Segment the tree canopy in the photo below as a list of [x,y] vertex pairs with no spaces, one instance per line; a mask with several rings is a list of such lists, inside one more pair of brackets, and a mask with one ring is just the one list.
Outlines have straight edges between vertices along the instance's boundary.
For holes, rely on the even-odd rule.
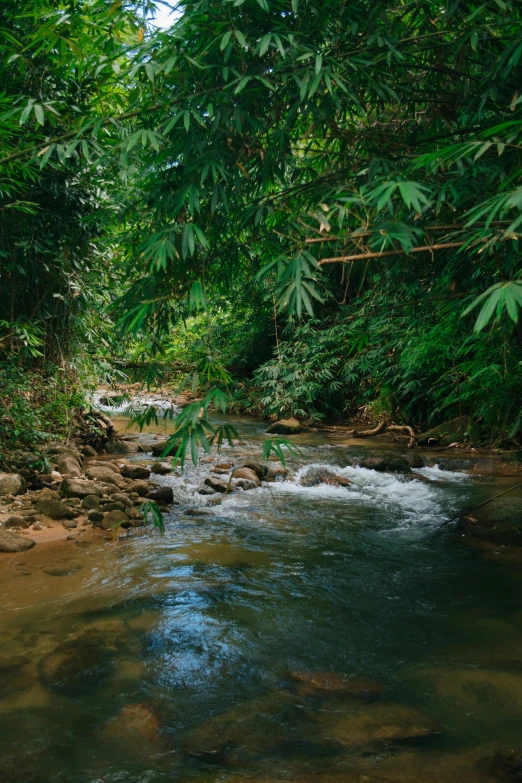
[[[424,407],[463,403],[462,388],[485,373],[490,382],[508,388],[509,425],[516,433],[521,418],[515,399],[521,376],[515,354],[521,338],[518,318],[522,295],[518,242],[522,213],[522,189],[519,148],[522,125],[521,69],[522,33],[520,6],[507,0],[465,1],[213,0],[175,3],[179,15],[168,30],[155,30],[146,22],[152,3],[99,0],[9,2],[3,3],[0,31],[4,61],[0,122],[2,199],[4,270],[11,281],[34,275],[14,266],[12,249],[28,241],[15,235],[17,221],[24,227],[52,212],[53,229],[39,231],[41,240],[57,247],[53,232],[58,227],[68,253],[52,257],[70,286],[70,259],[77,254],[77,274],[83,279],[87,269],[118,270],[119,280],[113,287],[117,323],[131,335],[152,334],[157,346],[181,316],[205,307],[209,301],[255,285],[275,306],[282,325],[292,328],[312,317],[336,344],[332,384],[354,383],[360,375],[413,405],[417,398],[408,385],[432,383],[429,372],[406,380],[403,355],[400,384],[389,382],[421,307],[428,320],[420,329],[434,335],[443,379],[452,360],[455,380]],[[45,194],[48,187],[72,200],[65,217]],[[23,262],[42,258],[43,250],[32,245]],[[391,344],[400,331],[402,348]]]

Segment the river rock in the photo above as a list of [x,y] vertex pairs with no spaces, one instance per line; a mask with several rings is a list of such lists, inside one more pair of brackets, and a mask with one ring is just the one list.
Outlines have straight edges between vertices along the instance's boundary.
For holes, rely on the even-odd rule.
[[406,454],[404,458],[410,467],[415,469],[422,468],[426,466],[426,460],[419,454],[415,452],[411,452]]
[[87,444],[82,446],[80,450],[83,455],[89,457],[96,457],[97,453],[95,449],[91,445]]
[[223,493],[230,492],[232,488],[228,480],[220,478],[216,476],[208,476],[204,481],[204,485],[210,487],[214,492],[218,492]]
[[105,445],[105,449],[108,454],[132,454],[140,452],[139,444],[132,441],[125,441],[114,440],[108,441]]
[[148,493],[146,497],[151,500],[155,501],[157,503],[163,503],[172,504],[174,500],[173,490],[172,487],[162,486],[155,490]]
[[93,509],[88,512],[87,516],[89,521],[93,523],[95,526],[99,523],[103,521],[104,515],[102,511]]
[[168,451],[164,453],[167,447],[168,439],[163,439],[153,444],[151,451],[154,457],[162,457],[171,456],[175,455],[179,446],[179,442],[174,442],[168,447]]
[[113,502],[118,502],[122,503],[126,507],[131,507],[134,505],[132,501],[127,494],[121,493],[113,493],[111,497]]
[[257,482],[249,479],[242,478],[238,479],[233,479],[232,483],[235,489],[236,488],[246,491],[252,490],[258,488],[260,485],[259,479]]
[[71,520],[78,514],[58,500],[50,499],[41,501],[36,505],[36,510],[40,513],[54,520]]
[[53,459],[60,473],[68,477],[79,477],[81,474],[81,467],[77,458],[69,454],[59,454],[53,457]]
[[26,489],[26,482],[22,475],[15,473],[10,474],[8,473],[0,473],[0,495],[20,495],[24,493]]
[[29,527],[32,523],[32,519],[25,516],[11,516],[5,521],[4,526],[6,529],[13,528],[21,528],[25,529]]
[[115,463],[111,461],[105,460],[90,460],[88,467],[102,467],[107,468],[117,474],[121,474],[121,468]]
[[322,726],[325,738],[343,747],[355,747],[364,745],[414,741],[440,735],[440,728],[436,722],[416,709],[401,704],[382,702],[374,702],[360,708],[359,710],[347,712],[324,711],[319,714],[319,721]]
[[149,487],[146,481],[142,480],[135,480],[128,484],[125,490],[129,493],[136,493],[140,497],[145,497],[149,492]]
[[267,467],[267,472],[266,481],[275,481],[282,480],[288,477],[290,472],[288,468],[279,463],[269,463]]
[[81,507],[87,511],[92,510],[98,510],[100,506],[100,498],[96,495],[92,494],[84,497],[81,501]]
[[200,485],[196,491],[198,495],[199,494],[203,496],[207,496],[214,495],[216,494],[216,490],[215,490],[211,487],[207,485]]
[[115,529],[119,526],[123,527],[127,527],[131,525],[130,519],[123,510],[118,509],[103,513],[103,517],[102,522],[92,523],[97,527],[107,530]]
[[161,461],[163,462],[157,462],[153,464],[151,469],[152,473],[160,475],[166,475],[172,473],[172,465],[167,462]]
[[247,467],[243,467],[236,469],[233,473],[233,478],[238,479],[245,479],[252,482],[257,486],[261,486],[261,481],[257,474],[254,470]]
[[[267,476],[269,472],[269,466],[254,460],[247,460],[241,465],[239,469],[247,469],[253,471],[256,475],[259,480],[264,480]],[[237,470],[234,472],[234,476],[238,476]]]
[[0,529],[0,552],[7,553],[18,553],[32,548],[35,544],[33,540],[16,534],[12,532],[6,531]]
[[307,487],[311,487],[323,484],[335,486],[347,487],[351,484],[350,480],[342,476],[336,474],[333,469],[322,466],[320,467],[310,467],[301,478],[299,483],[303,486]]
[[266,432],[272,434],[284,434],[288,435],[297,434],[302,431],[302,427],[299,421],[293,417],[288,419],[280,420],[272,424],[267,428]]
[[109,502],[102,504],[100,510],[107,512],[117,510],[125,511],[125,505],[118,501],[109,501]]
[[149,479],[151,472],[149,468],[141,465],[124,465],[121,472],[124,477],[132,479]]
[[66,497],[78,497],[82,499],[92,494],[96,495],[100,498],[103,494],[103,489],[92,481],[84,481],[73,479],[65,479],[61,485],[61,489]]
[[161,743],[159,721],[152,709],[146,704],[142,702],[125,706],[118,714],[104,725],[100,732],[101,739],[107,742],[112,746],[117,745],[127,753],[138,753],[145,756],[149,756],[159,751]]
[[315,672],[298,672],[292,673],[291,677],[298,685],[298,692],[304,695],[311,695],[326,694],[348,696],[358,699],[369,701],[382,697],[385,691],[384,685],[377,681],[348,677],[341,673],[331,672],[313,671]]
[[124,485],[120,476],[119,473],[115,473],[111,468],[103,466],[90,466],[86,469],[85,474],[88,479],[94,479],[120,487]]
[[368,469],[375,470],[379,472],[392,472],[407,473],[411,472],[410,466],[404,457],[391,455],[389,456],[370,457],[360,461],[360,466]]
[[28,497],[32,504],[36,504],[41,501],[46,500],[55,500],[60,501],[61,497],[59,493],[49,488],[46,488],[31,492]]
[[103,639],[89,634],[85,634],[77,639],[59,644],[53,651],[43,656],[39,664],[39,674],[41,683],[46,687],[58,693],[71,697],[83,696],[101,685],[113,673],[113,663],[114,651],[106,646]]

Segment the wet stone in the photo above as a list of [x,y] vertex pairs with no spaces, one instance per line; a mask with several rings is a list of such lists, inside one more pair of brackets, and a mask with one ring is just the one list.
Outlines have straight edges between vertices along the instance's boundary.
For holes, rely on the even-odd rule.
[[71,697],[82,696],[99,687],[113,673],[114,663],[114,651],[103,645],[103,640],[87,634],[77,639],[60,644],[51,652],[42,657],[39,664],[39,674],[41,683],[46,687],[58,693]]
[[8,531],[0,530],[0,552],[9,553],[21,552],[29,549],[35,546],[35,542],[30,539]]
[[174,499],[173,491],[172,487],[159,487],[159,488],[147,494],[147,498],[153,500],[158,503],[173,503]]

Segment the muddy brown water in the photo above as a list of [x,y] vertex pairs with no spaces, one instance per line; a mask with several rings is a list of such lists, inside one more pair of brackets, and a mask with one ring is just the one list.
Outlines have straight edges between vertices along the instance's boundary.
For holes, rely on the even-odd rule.
[[[89,540],[41,545],[23,554],[0,556],[0,778],[1,783],[170,783],[194,781],[319,781],[395,783],[517,780],[516,773],[503,767],[497,754],[522,746],[522,562],[516,553],[489,545],[473,549],[438,525],[454,513],[505,488],[514,481],[427,468],[412,479],[347,466],[351,457],[398,446],[361,442],[314,433],[293,438],[303,450],[296,477],[263,489],[234,494],[214,508],[194,491],[209,469],[209,463],[158,480],[173,486],[178,503],[167,517],[165,536],[148,529],[116,544]],[[352,482],[348,489],[330,486],[302,487],[297,481],[310,465],[331,465]],[[233,452],[226,449],[220,459],[234,461],[259,450],[264,424],[238,419],[244,443]],[[519,516],[521,493],[501,499],[494,514]],[[143,442],[149,444],[162,424],[145,432]]]

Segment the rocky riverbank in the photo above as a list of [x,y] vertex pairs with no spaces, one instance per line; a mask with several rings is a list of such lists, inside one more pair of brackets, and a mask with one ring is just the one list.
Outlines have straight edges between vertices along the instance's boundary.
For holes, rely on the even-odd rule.
[[55,444],[47,448],[44,455],[48,470],[44,473],[33,472],[28,480],[22,473],[0,473],[0,552],[20,552],[32,547],[37,543],[65,539],[75,539],[89,533],[111,537],[121,531],[143,526],[145,522],[143,513],[144,505],[152,501],[165,511],[173,499],[172,488],[161,486],[151,479],[151,467],[130,461],[126,455],[139,452],[138,443],[114,440],[111,445],[113,451],[125,452],[110,458],[101,458],[91,446],[76,447],[71,445]]

